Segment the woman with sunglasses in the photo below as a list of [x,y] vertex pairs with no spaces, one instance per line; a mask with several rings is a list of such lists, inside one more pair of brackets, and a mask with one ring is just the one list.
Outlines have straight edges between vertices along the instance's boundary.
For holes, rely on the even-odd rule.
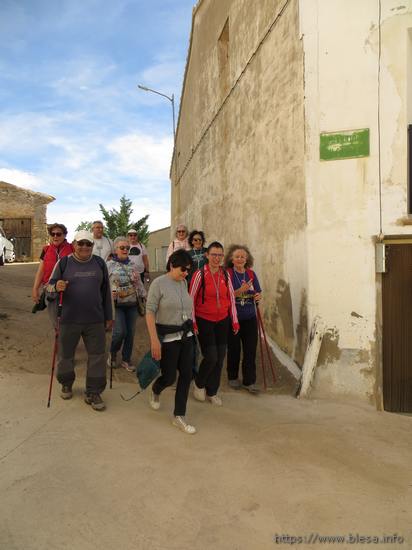
[[186,279],[188,272],[192,267],[191,257],[186,250],[178,250],[171,255],[166,265],[167,273],[155,279],[152,283],[149,290],[146,305],[146,321],[150,338],[152,357],[160,362],[161,375],[153,383],[150,398],[150,406],[155,410],[160,409],[160,395],[163,390],[175,382],[177,371],[179,374],[176,387],[174,410],[172,424],[187,434],[194,434],[197,429],[186,421],[186,406],[192,375],[193,344],[193,324],[191,320],[193,307],[192,300],[188,292]]
[[109,360],[111,368],[116,368],[117,364],[116,359],[118,351],[122,348],[122,357],[121,366],[130,372],[134,372],[135,368],[131,363],[134,339],[136,321],[138,314],[137,295],[144,297],[146,293],[142,283],[138,269],[136,265],[130,261],[129,254],[130,246],[126,237],[121,236],[116,238],[114,242],[114,253],[111,260],[107,262],[110,283],[115,306],[115,318]]
[[188,286],[195,271],[202,268],[206,263],[206,258],[205,254],[207,250],[204,246],[205,242],[205,236],[203,232],[204,231],[194,230],[190,233],[188,240],[189,244],[191,248],[189,252],[192,259],[193,264],[193,268],[189,274],[187,278]]
[[172,253],[180,249],[183,249],[189,251],[190,247],[188,240],[188,230],[186,226],[180,223],[177,227],[175,235],[177,237],[170,243],[168,248],[166,257],[166,261],[168,260]]
[[195,378],[193,396],[199,401],[207,400],[214,405],[221,406],[223,401],[217,394],[220,384],[221,373],[226,352],[227,340],[230,321],[235,335],[239,329],[233,287],[227,272],[221,266],[224,256],[223,245],[216,241],[211,243],[207,249],[206,255],[208,263],[194,274],[191,283],[190,292],[194,302],[194,327],[198,334],[198,338],[203,358]]
[[[42,309],[46,306],[45,297],[45,290],[57,261],[62,257],[67,256],[73,253],[73,246],[67,242],[66,238],[67,234],[67,229],[64,224],[55,223],[48,226],[48,232],[50,239],[49,244],[43,247],[40,257],[40,262],[35,277],[32,289],[32,300],[38,307],[33,310]],[[53,325],[55,324],[57,311],[54,304],[49,304],[48,311]]]

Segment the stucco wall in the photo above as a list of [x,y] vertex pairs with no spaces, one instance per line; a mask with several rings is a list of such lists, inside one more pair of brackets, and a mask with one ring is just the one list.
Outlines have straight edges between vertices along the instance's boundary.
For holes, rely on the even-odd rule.
[[170,236],[170,226],[149,233],[147,248],[150,271],[161,271],[165,269],[165,261],[167,249],[171,239]]
[[[307,335],[306,296],[306,255],[305,232],[306,221],[304,175],[303,53],[299,34],[298,1],[261,0],[250,9],[249,0],[216,2],[206,0],[201,2],[195,15],[190,58],[187,70],[178,131],[175,158],[177,162],[172,168],[172,226],[180,221],[205,230],[208,240],[217,239],[228,245],[232,242],[244,242],[250,246],[256,259],[255,267],[265,292],[264,315],[269,333],[286,352],[301,363]],[[225,88],[219,78],[219,37],[229,16],[229,81]],[[273,22],[272,29],[258,49],[259,44]],[[230,89],[229,94],[222,107],[223,100]]]
[[[319,392],[336,391],[366,396],[378,402],[380,391],[375,381],[379,379],[380,357],[377,335],[379,302],[379,277],[375,273],[374,240],[380,232],[379,175],[378,89],[380,93],[381,178],[382,192],[382,230],[383,234],[410,233],[411,229],[405,224],[406,208],[406,175],[407,75],[406,70],[407,28],[412,26],[410,2],[382,1],[381,26],[381,58],[379,75],[379,3],[374,0],[303,0],[300,12],[305,54],[306,169],[308,224],[309,321],[319,314],[328,328],[321,351],[316,377],[316,387]],[[319,133],[370,128],[370,156],[365,158],[330,161],[319,161]]]

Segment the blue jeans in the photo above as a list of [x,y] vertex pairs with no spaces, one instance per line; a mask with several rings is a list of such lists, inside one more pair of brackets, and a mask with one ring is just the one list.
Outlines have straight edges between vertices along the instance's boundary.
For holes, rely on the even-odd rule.
[[136,321],[138,314],[137,306],[132,306],[128,307],[115,307],[115,320],[110,351],[113,354],[117,353],[123,345],[122,352],[122,360],[129,363],[132,355]]

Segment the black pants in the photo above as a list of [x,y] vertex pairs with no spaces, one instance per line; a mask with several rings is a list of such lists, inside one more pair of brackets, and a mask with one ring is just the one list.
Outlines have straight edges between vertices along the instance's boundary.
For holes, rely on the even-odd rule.
[[222,368],[226,352],[227,342],[227,338],[229,327],[229,316],[223,320],[218,322],[209,321],[201,318],[197,318],[198,331],[198,338],[203,358],[199,367],[199,371],[195,377],[195,382],[198,388],[206,388],[206,395],[211,396],[216,395],[219,388]]
[[170,342],[162,343],[161,352],[162,353],[160,362],[161,376],[157,378],[152,387],[152,391],[158,395],[167,387],[172,385],[175,382],[177,370],[179,374],[176,388],[174,416],[185,416],[189,389],[192,377],[193,349],[193,337],[189,337],[185,341],[179,340]]
[[239,332],[235,335],[230,330],[228,336],[228,349],[227,364],[228,380],[236,380],[238,377],[241,352],[241,347],[243,352],[242,369],[242,380],[244,385],[248,386],[256,383],[256,353],[258,338],[257,317],[239,321],[240,327]]

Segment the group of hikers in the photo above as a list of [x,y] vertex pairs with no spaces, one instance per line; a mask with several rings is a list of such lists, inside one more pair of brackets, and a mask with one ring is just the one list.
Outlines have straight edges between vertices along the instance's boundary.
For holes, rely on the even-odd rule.
[[[220,407],[223,399],[218,394],[224,360],[227,352],[227,369],[229,385],[234,389],[243,388],[252,394],[260,392],[256,382],[256,351],[258,339],[257,308],[262,293],[256,273],[252,270],[253,258],[247,246],[232,243],[225,255],[222,243],[215,241],[206,246],[204,231],[194,230],[189,233],[186,225],[178,225],[175,236],[167,251],[166,273],[154,278],[147,293],[144,284],[149,265],[147,252],[134,228],[112,241],[104,235],[103,222],[95,221],[91,230],[78,230],[71,244],[67,242],[67,228],[61,223],[51,224],[48,228],[51,243],[43,248],[32,291],[34,310],[47,307],[58,341],[57,379],[61,386],[62,399],[70,399],[75,378],[74,361],[77,345],[82,337],[88,355],[85,400],[95,411],[106,408],[101,396],[106,386],[106,366],[113,368],[122,367],[131,372],[137,368],[131,363],[139,300],[145,300],[146,318],[152,359],[159,362],[160,373],[151,385],[149,403],[152,409],[159,410],[161,391],[177,382],[172,424],[188,434],[196,434],[196,428],[186,420],[186,410],[190,386],[193,379],[193,398]],[[106,331],[112,331],[110,353],[106,352]],[[197,367],[197,341],[202,359]]]

